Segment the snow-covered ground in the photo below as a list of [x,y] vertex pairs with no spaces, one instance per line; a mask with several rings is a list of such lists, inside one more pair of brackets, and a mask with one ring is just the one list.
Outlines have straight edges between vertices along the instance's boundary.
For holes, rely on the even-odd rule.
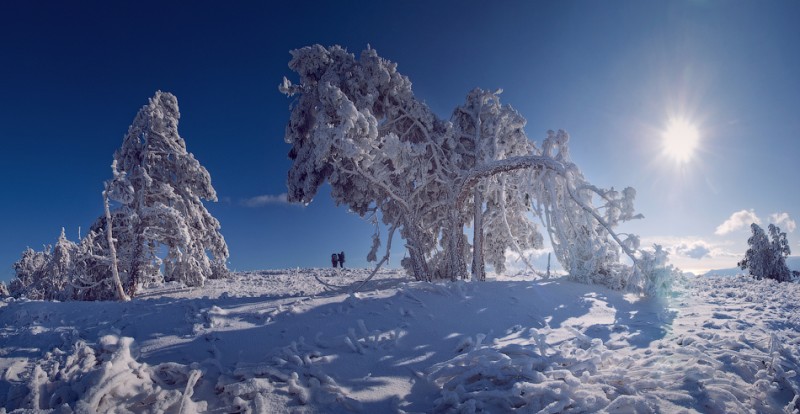
[[743,277],[700,277],[681,281],[668,299],[650,299],[560,279],[535,281],[512,278],[476,283],[413,283],[401,272],[386,270],[353,296],[348,292],[369,274],[366,270],[297,269],[234,274],[232,280],[211,280],[205,288],[188,290],[179,286],[153,287],[129,303],[56,303],[6,299],[0,305],[0,411],[113,412],[227,413],[338,412],[534,412],[749,412],[770,413],[799,412],[800,393],[800,285],[758,281]]

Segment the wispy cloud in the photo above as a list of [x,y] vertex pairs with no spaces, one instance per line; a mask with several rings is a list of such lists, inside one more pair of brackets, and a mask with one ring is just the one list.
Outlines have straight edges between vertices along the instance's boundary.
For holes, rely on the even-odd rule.
[[271,205],[291,205],[293,204],[288,202],[286,192],[281,194],[275,195],[266,194],[268,195],[261,195],[245,199],[240,200],[240,204],[246,207],[257,208],[266,206]]
[[770,222],[780,227],[788,233],[793,232],[796,228],[796,222],[790,217],[788,213],[784,212],[770,214]]
[[760,224],[761,222],[753,210],[742,210],[734,213],[724,222],[716,228],[715,233],[717,235],[725,235],[740,229],[748,227],[752,223]]

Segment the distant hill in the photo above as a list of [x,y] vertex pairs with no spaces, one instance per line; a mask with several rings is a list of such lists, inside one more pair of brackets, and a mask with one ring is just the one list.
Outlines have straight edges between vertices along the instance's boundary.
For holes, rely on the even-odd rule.
[[[716,275],[733,276],[747,272],[742,270],[737,267],[733,268],[729,268],[711,270],[702,275],[705,276]],[[788,266],[791,270],[795,270],[800,271],[800,256],[789,256],[786,261]]]

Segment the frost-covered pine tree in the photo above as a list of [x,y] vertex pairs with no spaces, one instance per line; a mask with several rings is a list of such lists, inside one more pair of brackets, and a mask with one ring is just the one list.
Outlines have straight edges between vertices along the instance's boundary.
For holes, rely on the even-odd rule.
[[52,284],[49,290],[51,295],[50,299],[54,299],[63,300],[68,299],[67,294],[67,289],[73,276],[75,268],[74,261],[74,257],[77,253],[78,247],[74,242],[70,241],[66,238],[64,228],[62,228],[61,233],[55,245],[45,270],[46,275],[50,279]]
[[10,282],[9,287],[11,295],[17,297],[24,296],[34,299],[43,299],[48,295],[46,291],[51,284],[45,281],[46,277],[46,268],[50,260],[52,246],[46,246],[42,251],[38,251],[28,248],[22,253],[20,259],[12,265],[16,277]]
[[791,254],[788,242],[786,237],[786,233],[781,232],[780,228],[771,223],[768,228],[769,238],[761,227],[752,222],[751,227],[752,235],[748,240],[748,249],[743,260],[738,263],[739,267],[743,270],[749,269],[749,274],[757,279],[767,278],[776,280],[780,282],[790,281],[792,273],[786,264],[785,259]]
[[45,247],[43,251],[35,251],[29,248],[22,253],[20,260],[14,263],[15,278],[10,284],[9,289],[12,296],[24,296],[30,299],[41,300],[70,300],[70,283],[73,277],[75,270],[73,258],[76,254],[78,249],[77,245],[67,239],[63,227],[61,233],[55,245]]
[[[185,142],[178,132],[179,110],[175,95],[158,91],[139,112],[124,139],[121,148],[115,152],[112,167],[113,177],[107,185],[109,199],[117,204],[113,218],[113,236],[117,241],[116,247],[119,271],[129,294],[134,293],[137,284],[152,281],[179,281],[191,286],[202,285],[206,279],[227,276],[226,261],[228,257],[228,248],[219,230],[221,225],[206,209],[201,200],[216,201],[216,192],[212,186],[209,173],[187,150]],[[166,257],[160,258],[157,254],[160,245],[167,249]],[[163,263],[163,275],[159,272]]]

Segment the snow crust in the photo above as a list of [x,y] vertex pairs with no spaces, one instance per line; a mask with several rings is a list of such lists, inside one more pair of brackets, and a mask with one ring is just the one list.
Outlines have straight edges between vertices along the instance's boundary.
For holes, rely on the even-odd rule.
[[188,288],[176,283],[149,288],[131,302],[51,302],[5,299],[0,306],[0,412],[98,412],[137,413],[252,412],[256,413],[435,412],[669,412],[782,413],[800,410],[800,285],[741,277],[700,277],[677,281],[669,298],[646,298],[562,279],[528,281],[521,277],[441,284],[409,281],[401,271],[383,270],[357,294],[348,293],[370,273],[361,269],[287,269],[233,274],[229,280],[209,280],[204,288]]

